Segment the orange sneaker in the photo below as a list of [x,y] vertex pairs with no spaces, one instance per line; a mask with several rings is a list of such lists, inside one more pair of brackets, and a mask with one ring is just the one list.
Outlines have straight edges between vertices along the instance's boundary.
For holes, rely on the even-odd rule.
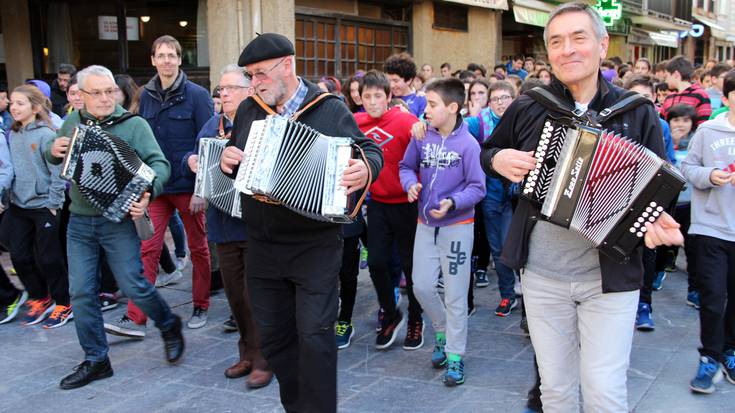
[[51,329],[60,327],[66,324],[69,320],[73,319],[73,314],[71,306],[56,305],[53,311],[50,316],[43,324],[43,329]]

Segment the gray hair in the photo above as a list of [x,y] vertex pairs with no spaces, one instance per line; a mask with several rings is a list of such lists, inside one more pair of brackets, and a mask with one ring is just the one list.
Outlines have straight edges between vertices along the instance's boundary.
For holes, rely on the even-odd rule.
[[114,77],[111,71],[105,67],[100,65],[92,65],[87,67],[76,73],[77,82],[80,89],[84,89],[86,81],[89,76],[94,76],[107,77],[112,83],[116,85]]
[[220,76],[222,76],[229,73],[236,73],[240,75],[244,78],[244,83],[245,87],[250,85],[250,81],[245,74],[244,68],[238,66],[238,65],[234,64],[230,64],[226,66],[220,71]]
[[575,12],[580,12],[588,15],[592,23],[593,30],[598,40],[602,40],[608,33],[603,21],[599,14],[593,7],[583,3],[571,2],[573,3],[565,3],[561,4],[551,11],[543,33],[544,44],[548,46],[548,28],[552,20],[558,16],[566,13]]

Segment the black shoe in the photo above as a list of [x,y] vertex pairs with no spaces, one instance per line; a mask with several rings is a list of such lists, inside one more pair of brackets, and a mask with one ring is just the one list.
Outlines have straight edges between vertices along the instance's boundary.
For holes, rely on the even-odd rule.
[[419,318],[418,320],[409,320],[407,326],[407,332],[405,340],[404,339],[403,349],[408,350],[415,350],[422,347],[424,342],[423,338],[424,326],[423,320]]
[[399,330],[401,329],[405,322],[405,321],[400,310],[396,310],[396,314],[391,321],[384,317],[382,321],[382,326],[381,331],[377,334],[375,348],[381,350],[386,349],[392,345],[396,338]]
[[175,320],[174,325],[166,331],[162,330],[161,333],[164,343],[164,347],[166,359],[169,363],[175,363],[180,359],[183,354],[185,346],[184,339],[182,332],[182,325],[181,318],[174,314]]
[[62,379],[59,385],[61,389],[73,389],[85,386],[93,381],[111,377],[114,374],[108,357],[102,362],[94,362],[86,360],[74,368],[73,372]]
[[230,316],[228,320],[226,320],[223,324],[223,328],[225,332],[234,332],[238,331],[238,328],[235,321],[233,316]]

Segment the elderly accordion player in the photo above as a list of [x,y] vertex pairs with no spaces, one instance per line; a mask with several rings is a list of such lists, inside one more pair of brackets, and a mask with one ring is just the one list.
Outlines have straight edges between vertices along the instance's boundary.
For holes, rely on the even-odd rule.
[[227,139],[213,137],[199,139],[198,160],[199,164],[195,182],[194,195],[207,200],[209,204],[221,211],[237,218],[241,218],[241,205],[238,192],[234,187],[233,180],[223,174],[219,166],[220,159],[226,145]]
[[[141,160],[133,148],[123,140],[106,132],[98,126],[80,126],[75,129],[70,141],[69,148],[63,162],[61,177],[74,182],[85,200],[101,212],[104,217],[114,222],[120,223],[128,213],[132,203],[138,201],[145,192],[149,190],[155,178],[155,172]],[[137,221],[136,228],[142,239],[146,239]]]
[[299,214],[315,220],[339,223],[349,223],[354,219],[366,194],[367,188],[358,200],[354,196],[347,196],[345,188],[341,184],[341,175],[352,157],[353,147],[358,149],[351,138],[329,137],[324,135],[304,124],[278,116],[270,115],[265,119],[252,122],[242,161],[234,185],[237,190],[265,202],[279,203]]
[[541,205],[541,218],[573,230],[608,256],[619,262],[625,262],[631,253],[640,243],[646,231],[645,222],[654,222],[677,197],[686,181],[674,167],[646,148],[624,137],[570,120],[547,117],[535,154],[537,167],[529,173],[522,184],[522,196]]

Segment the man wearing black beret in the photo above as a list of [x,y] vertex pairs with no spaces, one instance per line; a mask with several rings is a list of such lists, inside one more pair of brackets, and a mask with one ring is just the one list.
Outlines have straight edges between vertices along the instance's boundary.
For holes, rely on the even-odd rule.
[[[278,379],[282,404],[287,412],[335,412],[337,405],[336,383],[337,369],[337,350],[334,331],[338,304],[338,274],[341,264],[343,243],[340,225],[316,221],[297,214],[283,206],[265,202],[243,195],[241,199],[249,238],[247,279],[253,311],[262,336],[261,349]],[[362,135],[346,105],[334,95],[322,93],[318,86],[297,76],[294,45],[284,36],[272,32],[257,37],[246,46],[237,63],[246,68],[256,95],[242,102],[237,111],[231,137],[221,159],[221,169],[232,178],[236,176],[252,121],[263,119],[271,112],[290,118],[297,114],[299,122],[306,124],[327,136],[350,137],[364,150],[367,162],[351,159],[341,181],[349,195],[366,187],[369,175],[376,179],[382,166],[382,154],[376,143]]]

